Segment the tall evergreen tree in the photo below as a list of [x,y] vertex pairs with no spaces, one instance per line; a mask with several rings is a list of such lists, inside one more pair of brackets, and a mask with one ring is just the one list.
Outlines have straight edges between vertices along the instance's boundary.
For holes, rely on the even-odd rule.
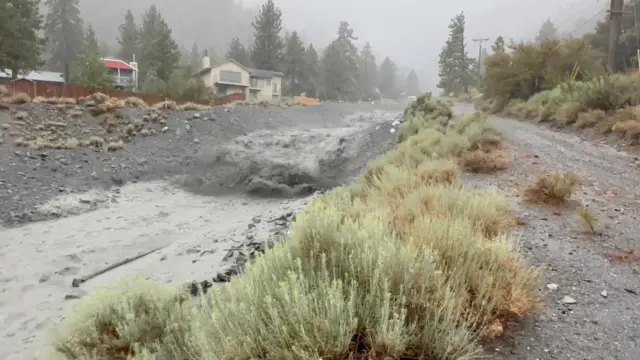
[[180,61],[181,55],[177,44],[172,37],[172,32],[168,25],[156,7],[153,5],[144,13],[140,33],[140,57],[139,64],[143,73],[153,71],[158,78],[166,83],[170,78]]
[[229,61],[229,59],[234,60],[241,64],[245,66],[251,66],[250,57],[246,49],[238,37],[234,37],[231,41],[227,52],[225,56]]
[[358,75],[359,91],[363,99],[377,98],[378,72],[376,60],[371,44],[367,42],[360,53],[358,67]]
[[126,14],[124,23],[119,26],[118,30],[119,34],[117,40],[120,46],[118,56],[125,61],[133,61],[134,54],[137,54],[139,50],[139,30],[132,12],[129,9]]
[[539,43],[548,38],[552,38],[557,37],[558,33],[558,31],[554,24],[549,17],[542,25],[535,39],[537,43]]
[[38,34],[42,27],[43,23],[43,19],[39,12],[40,0],[24,0],[9,2],[2,0],[0,3],[1,12],[0,10],[0,68],[7,68],[12,70],[12,74],[14,78],[18,76],[18,71],[27,71],[36,69],[41,65],[40,58],[44,44],[44,40]]
[[189,61],[188,65],[190,69],[190,72],[194,73],[195,72],[201,70],[202,64],[202,59],[203,55],[200,50],[197,44],[197,43],[194,42],[191,50],[189,53]]
[[45,4],[49,9],[45,21],[44,31],[48,38],[48,51],[51,55],[48,64],[52,70],[62,72],[75,61],[76,57],[83,51],[84,39],[84,27],[79,8],[79,0],[46,0]]
[[257,68],[267,70],[280,71],[282,66],[283,54],[285,46],[283,39],[281,36],[282,28],[282,12],[275,4],[273,0],[268,0],[262,6],[253,24],[254,30],[254,41],[252,49],[251,60],[252,64]]
[[90,23],[87,28],[85,33],[84,42],[83,53],[88,53],[96,55],[101,55],[101,50],[93,27]]
[[506,47],[504,38],[502,36],[498,36],[491,47],[493,52],[496,53],[502,52],[506,51]]
[[437,87],[443,89],[444,94],[455,94],[468,93],[468,89],[473,81],[472,66],[475,61],[473,58],[469,57],[466,51],[466,46],[464,34],[465,30],[465,18],[464,13],[460,13],[451,20],[449,27],[449,36],[440,54],[439,65],[439,73],[440,81]]
[[320,79],[320,67],[319,58],[318,54],[313,45],[314,44],[310,44],[305,51],[305,64],[306,82],[304,85],[304,90],[306,95],[312,97],[316,97],[319,95]]
[[288,38],[286,44],[286,49],[284,55],[284,71],[287,78],[287,87],[288,93],[292,96],[301,94],[304,90],[304,84],[307,82],[306,77],[307,75],[305,67],[305,47],[303,42],[296,31],[293,31]]
[[397,97],[398,93],[397,74],[397,66],[389,57],[385,57],[383,61],[380,66],[379,72],[379,76],[378,89],[385,97],[389,98],[393,98]]
[[407,77],[405,86],[407,95],[412,96],[418,96],[420,93],[419,79],[414,69],[413,70],[412,68]]
[[338,32],[338,38],[331,43],[325,51],[322,61],[323,78],[324,82],[323,87],[324,97],[333,100],[341,100],[354,101],[359,97],[358,88],[358,82],[357,49],[353,42],[356,38],[353,31],[348,22],[341,21]]

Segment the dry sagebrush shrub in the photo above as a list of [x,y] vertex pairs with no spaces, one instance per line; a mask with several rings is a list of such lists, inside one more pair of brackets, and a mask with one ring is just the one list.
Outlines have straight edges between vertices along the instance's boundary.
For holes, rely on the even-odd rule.
[[[537,310],[538,270],[527,265],[518,254],[506,233],[514,224],[505,199],[494,191],[466,189],[456,182],[459,169],[450,156],[472,143],[463,130],[439,136],[425,129],[404,143],[404,154],[395,149],[371,162],[366,173],[349,186],[338,188],[314,200],[296,219],[287,238],[247,267],[245,273],[235,278],[222,289],[200,299],[183,302],[163,285],[149,283],[125,290],[125,294],[105,293],[88,296],[78,302],[91,309],[77,312],[77,317],[64,319],[55,346],[66,360],[92,353],[92,359],[313,359],[336,360],[367,356],[374,359],[403,358],[450,360],[470,360],[481,354],[480,338],[501,335],[505,323]],[[358,348],[365,353],[353,354]]]
[[579,178],[575,173],[568,171],[562,172],[550,172],[539,175],[533,182],[529,184],[525,191],[525,198],[529,201],[537,203],[541,203],[555,205],[562,204],[577,190],[581,183]]
[[179,106],[180,110],[187,111],[200,111],[205,110],[211,108],[208,106],[199,104],[191,102],[188,102]]
[[32,99],[28,94],[20,92],[22,93],[16,93],[12,95],[10,95],[4,98],[3,101],[8,104],[16,104],[16,105],[29,103],[32,102]]
[[[74,311],[67,315],[63,324],[52,333],[53,351],[42,359],[64,359],[127,360],[133,355],[135,359],[171,359],[174,355],[173,346],[181,352],[188,340],[183,337],[190,335],[190,322],[187,316],[188,309],[183,304],[185,299],[174,289],[162,284],[135,278],[125,278],[110,286],[99,290],[82,301],[77,303]],[[156,357],[148,357],[151,353]]]
[[143,100],[137,97],[128,97],[128,98],[124,100],[124,103],[125,107],[136,108],[140,108],[144,109],[148,108],[148,104]]

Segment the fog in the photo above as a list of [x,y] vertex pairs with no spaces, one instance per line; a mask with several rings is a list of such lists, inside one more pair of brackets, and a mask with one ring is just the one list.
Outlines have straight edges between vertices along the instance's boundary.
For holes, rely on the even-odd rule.
[[[288,30],[301,32],[304,40],[312,42],[316,48],[323,48],[334,38],[339,22],[346,19],[354,28],[360,47],[365,41],[370,41],[379,59],[389,55],[400,67],[417,69],[423,88],[436,90],[438,54],[448,35],[448,23],[453,16],[464,10],[467,21],[466,35],[468,53],[473,57],[477,56],[478,49],[472,38],[490,38],[492,42],[499,35],[506,39],[525,40],[533,38],[544,21],[549,18],[554,22],[560,33],[578,35],[591,30],[596,21],[606,16],[603,10],[609,5],[606,0],[506,0],[450,0],[446,1],[400,0],[388,1],[374,0],[274,0],[282,10],[284,27]],[[241,5],[229,3],[233,0],[135,0],[112,0],[107,3],[97,3],[93,0],[79,0],[84,19],[95,27],[100,38],[113,44],[125,12],[130,8],[138,17],[150,4],[156,4],[173,30],[176,40],[187,49],[195,42],[202,48],[213,47],[219,54],[225,54],[227,41],[236,36],[248,43],[252,33],[250,22],[262,0],[244,0]]]

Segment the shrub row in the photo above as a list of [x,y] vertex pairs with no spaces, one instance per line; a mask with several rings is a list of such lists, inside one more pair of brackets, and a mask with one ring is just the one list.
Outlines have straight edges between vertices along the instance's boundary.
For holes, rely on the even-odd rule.
[[137,279],[125,279],[79,301],[77,308],[55,328],[50,359],[314,359],[339,360],[366,352],[370,358],[471,359],[481,354],[481,339],[500,335],[506,322],[537,310],[538,269],[528,266],[514,249],[508,233],[516,221],[509,213],[507,201],[494,190],[464,188],[458,181],[460,159],[468,152],[497,148],[499,137],[480,113],[454,118],[449,107],[425,94],[406,108],[397,148],[371,161],[362,175],[354,183],[333,190],[311,202],[292,224],[290,235],[223,288],[200,298],[188,298],[168,285]]
[[[615,74],[610,76],[603,75],[587,81],[562,84],[555,89],[539,92],[527,100],[512,100],[501,112],[508,116],[545,122],[553,122],[562,126],[571,126],[575,128],[586,128],[593,127],[605,134],[610,133],[617,133],[635,142],[640,141],[640,75],[636,74],[630,75]],[[479,108],[483,110],[490,110],[492,103],[480,103]]]
[[[500,52],[488,57],[485,61],[485,79],[483,99],[477,100],[476,105],[479,110],[490,112],[501,112],[506,115],[524,119],[553,122],[563,126],[573,126],[577,128],[594,127],[604,133],[617,132],[634,141],[640,141],[640,74],[622,74],[606,75],[602,66],[603,56],[591,48],[585,39],[571,39],[567,40],[547,39],[538,44],[516,44],[507,52]],[[576,64],[580,67],[575,80],[570,78]]]

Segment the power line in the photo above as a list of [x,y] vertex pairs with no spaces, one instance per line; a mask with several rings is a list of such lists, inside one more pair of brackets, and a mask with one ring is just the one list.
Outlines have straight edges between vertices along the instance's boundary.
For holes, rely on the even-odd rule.
[[589,18],[575,27],[572,31],[571,31],[566,34],[570,36],[584,26],[590,23],[599,16],[604,14],[606,11],[607,10],[603,9],[594,14]]

